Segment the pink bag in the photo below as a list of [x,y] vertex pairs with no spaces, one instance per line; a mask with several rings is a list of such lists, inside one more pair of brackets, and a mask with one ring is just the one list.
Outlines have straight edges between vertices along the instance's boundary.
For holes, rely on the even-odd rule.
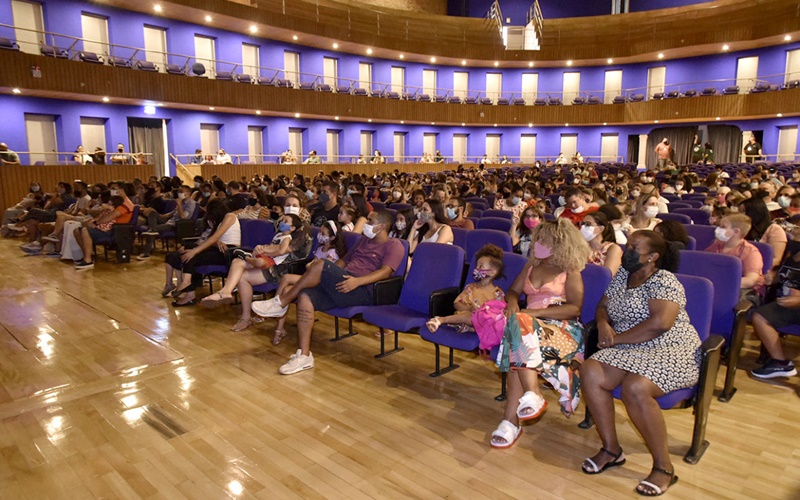
[[501,343],[506,323],[506,318],[503,313],[506,306],[506,302],[502,300],[489,300],[473,313],[472,318],[472,324],[480,340],[479,349],[487,351]]

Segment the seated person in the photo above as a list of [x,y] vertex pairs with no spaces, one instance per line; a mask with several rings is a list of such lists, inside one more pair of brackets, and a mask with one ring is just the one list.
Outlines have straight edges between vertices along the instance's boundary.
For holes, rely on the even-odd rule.
[[653,230],[662,220],[656,217],[660,213],[657,195],[651,194],[641,194],[635,201],[634,212],[630,219],[630,224],[628,228],[629,235],[640,230]]
[[107,238],[107,229],[103,230],[112,220],[114,224],[126,224],[130,223],[133,215],[134,205],[129,197],[136,193],[132,183],[111,183],[111,189],[112,201],[115,196],[121,196],[121,201],[113,211],[105,213],[91,220],[84,222],[82,227],[76,229],[74,235],[83,253],[83,258],[74,265],[76,270],[94,269],[94,241]]
[[597,211],[599,207],[597,204],[588,202],[585,194],[581,188],[573,187],[567,190],[564,196],[565,204],[564,210],[557,217],[564,218],[570,221],[577,226],[583,220],[586,215]]
[[334,308],[373,304],[371,284],[390,277],[402,264],[404,252],[403,245],[396,239],[390,239],[387,233],[393,222],[392,214],[384,209],[370,213],[368,222],[364,227],[363,236],[344,257],[335,263],[325,260],[319,260],[310,265],[305,273],[294,285],[282,285],[273,299],[252,303],[253,312],[263,317],[280,317],[285,315],[291,302],[297,301],[297,322],[299,349],[279,370],[281,374],[288,375],[314,368],[314,361],[310,349],[315,309],[323,312]]
[[463,198],[457,197],[451,197],[446,206],[446,214],[449,220],[449,225],[453,227],[471,230],[475,228],[472,220],[466,218],[465,213],[466,207],[466,203]]
[[582,234],[589,244],[591,251],[589,255],[588,263],[594,264],[606,267],[610,270],[613,276],[621,266],[622,250],[616,242],[615,232],[613,227],[604,213],[599,211],[587,215],[581,223],[580,230]]
[[763,275],[763,258],[759,250],[751,243],[745,240],[745,237],[751,229],[751,219],[743,214],[733,214],[721,219],[720,226],[715,229],[715,241],[704,251],[735,256],[742,261],[742,271],[741,292],[742,298],[748,298],[758,304],[758,297],[763,298],[765,291],[765,279]]
[[[306,265],[306,269],[316,260],[327,260],[334,263],[338,261],[346,252],[345,248],[344,233],[339,225],[334,221],[329,221],[321,227],[317,237],[318,246],[313,255],[313,260]],[[273,335],[272,344],[277,346],[286,335],[285,324],[288,313],[279,318]],[[296,274],[285,274],[281,279],[281,284],[285,287],[293,285],[303,276]]]
[[519,216],[529,205],[523,201],[524,197],[524,189],[519,184],[513,183],[508,183],[504,188],[504,197],[496,200],[494,209],[512,212],[514,216]]
[[757,337],[761,340],[763,348],[768,352],[769,358],[764,365],[751,371],[752,376],[761,379],[767,379],[779,377],[789,377],[797,374],[794,363],[787,359],[782,347],[779,333],[777,329],[800,324],[800,244],[793,242],[789,248],[789,254],[778,272],[778,282],[774,285],[778,290],[777,297],[774,301],[760,307],[754,311],[752,318],[752,324]]
[[509,231],[512,241],[513,251],[525,257],[529,257],[531,246],[531,233],[544,219],[544,213],[534,206],[526,208],[522,213],[520,217],[514,216],[512,219],[512,225]]
[[166,233],[174,230],[178,220],[184,220],[191,219],[196,209],[197,204],[191,197],[191,187],[184,185],[179,188],[177,204],[175,210],[169,213],[162,215],[154,210],[148,211],[148,230],[141,234],[146,237],[146,243],[142,253],[136,258],[139,260],[149,260],[156,237],[160,237]]
[[329,180],[322,183],[320,190],[318,199],[319,203],[317,207],[313,212],[311,216],[311,221],[313,226],[320,227],[328,221],[336,221],[338,217],[340,208],[339,197],[339,184]]
[[243,249],[234,249],[231,253],[232,261],[224,287],[217,292],[206,297],[201,301],[201,305],[208,307],[213,307],[220,304],[233,302],[232,292],[236,289],[243,274],[251,269],[265,270],[281,264],[288,259],[291,253],[293,244],[307,236],[304,225],[298,215],[288,214],[280,218],[277,232],[270,243],[266,245],[258,245],[250,252]]
[[664,220],[655,227],[654,231],[662,235],[666,241],[676,243],[681,245],[680,249],[688,249],[689,237],[687,232],[682,223],[671,220]]
[[[522,432],[521,422],[537,418],[544,412],[548,404],[542,395],[537,379],[539,373],[560,393],[559,401],[563,414],[570,416],[579,402],[579,381],[573,361],[578,363],[583,360],[584,331],[579,319],[583,302],[584,286],[581,271],[585,268],[589,253],[589,248],[583,236],[568,219],[541,222],[532,233],[533,247],[532,256],[515,280],[506,296],[507,304],[505,313],[507,321],[496,363],[501,371],[508,373],[508,394],[503,419],[492,435],[491,446],[498,448],[507,448],[513,445]],[[520,311],[519,298],[525,292],[528,306]]]
[[612,280],[597,308],[598,351],[583,363],[581,370],[582,392],[602,442],[601,451],[583,461],[581,468],[585,474],[599,474],[609,468],[623,465],[626,461],[616,433],[614,404],[612,392],[617,386],[622,386],[622,398],[631,421],[644,439],[653,459],[653,467],[647,478],[639,482],[636,491],[642,496],[658,496],[677,481],[669,452],[666,427],[662,413],[655,399],[671,391],[692,386],[697,383],[700,367],[700,339],[685,310],[686,300],[684,289],[673,273],[678,267],[679,251],[655,231],[643,230],[630,235],[621,268]]
[[408,236],[409,248],[409,255],[413,255],[419,243],[424,243],[428,242],[449,244],[453,244],[453,233],[444,215],[443,205],[439,202],[433,199],[428,199],[423,204],[421,210],[417,214],[416,219]]
[[398,210],[395,217],[395,221],[389,232],[389,238],[395,238],[406,239],[412,229],[415,218],[413,211],[409,209]]
[[[494,284],[494,280],[503,277],[504,266],[502,249],[492,244],[487,244],[475,254],[476,265],[472,275],[474,281],[466,286],[454,301],[455,315],[431,318],[425,325],[431,333],[435,333],[442,324],[455,324],[457,331],[464,332],[475,329],[473,318],[477,312],[483,310],[485,305],[494,306],[496,312],[502,317],[502,313],[505,308],[504,291]],[[490,348],[499,343],[499,337],[497,343],[487,348]],[[493,304],[488,303],[495,300]],[[486,348],[483,344],[481,348]]]
[[3,236],[9,236],[13,231],[7,228],[8,225],[13,224],[31,208],[35,206],[44,207],[44,197],[41,191],[41,186],[36,182],[31,182],[29,188],[29,192],[14,206],[6,209],[3,216],[1,227],[2,227],[0,234]]
[[739,212],[745,214],[751,219],[752,225],[750,230],[745,238],[750,241],[758,241],[762,243],[766,243],[773,248],[773,262],[771,267],[775,268],[780,265],[787,246],[788,237],[785,231],[779,224],[772,222],[769,212],[766,205],[763,200],[756,198],[751,198],[744,201],[739,204]]

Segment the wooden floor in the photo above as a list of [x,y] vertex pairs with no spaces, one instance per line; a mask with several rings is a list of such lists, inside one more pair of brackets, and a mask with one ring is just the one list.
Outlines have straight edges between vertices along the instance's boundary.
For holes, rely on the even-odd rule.
[[[372,358],[380,346],[370,325],[357,324],[360,336],[332,344],[332,320],[319,313],[312,347],[317,368],[287,378],[276,371],[296,348],[293,318],[289,323],[290,336],[277,348],[270,344],[272,320],[239,334],[228,331],[237,318],[237,306],[211,311],[195,308],[174,309],[158,295],[164,281],[160,253],[149,262],[120,265],[99,260],[94,271],[76,272],[66,262],[42,257],[26,257],[16,248],[20,241],[0,239],[0,498],[407,498],[636,498],[633,488],[651,467],[649,454],[618,404],[618,426],[629,464],[594,477],[580,473],[580,461],[600,446],[595,432],[577,429],[578,420],[561,416],[554,394],[549,394],[550,410],[509,450],[491,449],[488,436],[501,419],[501,403],[495,402],[499,380],[492,366],[465,352],[457,355],[461,368],[436,380],[427,376],[433,368],[433,346],[409,334],[400,339],[406,350],[382,360]],[[672,498],[800,498],[800,402],[797,378],[773,384],[755,382],[739,371],[738,392],[730,404],[713,401],[707,437],[712,444],[700,463],[693,467],[680,461],[690,441],[692,410],[666,411],[671,448],[680,480],[667,495]],[[749,342],[741,366],[750,368],[756,355],[753,342]],[[799,342],[788,341],[789,353],[797,355]]]

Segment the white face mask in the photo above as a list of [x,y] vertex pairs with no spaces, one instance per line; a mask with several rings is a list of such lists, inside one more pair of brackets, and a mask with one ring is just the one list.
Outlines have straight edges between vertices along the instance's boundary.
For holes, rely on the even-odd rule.
[[585,211],[586,207],[584,206],[579,206],[570,210],[575,214],[579,214]]
[[724,228],[718,226],[715,230],[715,238],[720,241],[723,242],[728,242],[731,238],[732,236],[728,234],[728,230]]
[[117,190],[115,189],[111,189],[110,191],[110,195],[113,196],[117,196]]
[[376,232],[374,230],[374,225],[369,224],[365,224],[363,227],[363,235],[368,238],[372,239],[376,236]]
[[631,195],[633,198],[637,198],[640,194],[640,191],[636,190],[632,190],[634,191],[631,191]]
[[582,226],[580,230],[582,235],[587,241],[591,241],[592,240],[596,237],[595,228],[594,226]]
[[676,190],[682,190],[684,186],[682,185],[684,184],[676,184],[675,186]]
[[288,206],[284,207],[284,214],[290,214],[299,215],[300,213],[300,208],[298,207],[297,207]]
[[644,215],[649,218],[653,218],[657,216],[659,212],[659,211],[658,207],[651,206],[644,209]]

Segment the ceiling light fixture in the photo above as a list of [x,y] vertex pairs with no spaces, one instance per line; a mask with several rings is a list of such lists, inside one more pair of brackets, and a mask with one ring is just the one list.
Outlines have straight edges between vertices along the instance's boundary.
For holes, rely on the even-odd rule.
[[465,123],[462,122],[461,125],[462,127],[465,126]]
[[568,60],[566,63],[567,66],[571,66],[573,65],[573,61],[572,60]]
[[603,126],[606,126],[607,124],[607,122],[603,122]]
[[436,57],[431,57],[430,60],[431,63],[436,63]]
[[332,47],[334,48],[332,49],[337,49],[339,48],[339,44],[337,43],[333,43]]
[[295,41],[297,41],[298,40],[298,36],[297,35],[293,35],[292,39]]
[[568,127],[569,125],[569,123],[565,123],[565,127]]
[[102,100],[102,101],[107,103],[108,102],[111,100],[107,97],[103,97]]
[[659,120],[654,120],[654,123],[658,124],[659,122]]
[[462,66],[466,66],[467,65],[467,61],[466,60],[462,60],[461,63]]
[[295,118],[299,118],[300,117],[300,113],[296,113],[294,114]]
[[367,54],[370,55],[373,53],[373,49],[369,48],[366,51]]
[[400,124],[404,124],[405,123],[402,119],[400,122]]
[[164,106],[164,104],[160,102],[155,104],[157,105],[156,106],[160,107]]
[[657,57],[659,58],[657,59],[662,59],[664,58],[664,54],[663,53],[659,53]]
[[724,51],[728,51],[730,49],[729,45],[725,44],[722,46],[722,50]]
[[496,127],[499,125],[495,123],[493,126]]
[[784,37],[784,41],[788,42],[792,40],[792,39],[791,35],[787,35]]
[[528,123],[528,127],[531,128],[533,127],[533,123]]
[[399,59],[402,59],[400,60],[404,59],[405,55],[404,57],[404,54],[400,54],[399,57]]
[[206,22],[212,22],[213,19],[212,16],[208,15],[206,15],[205,18],[204,18]]
[[721,118],[720,117],[716,117],[716,121],[720,121]]
[[[253,25],[252,24],[249,28],[250,33],[256,33],[258,30],[257,26]],[[293,38],[296,40],[296,37]]]
[[498,67],[499,65],[499,61],[495,61],[494,63],[494,67]]
[[607,64],[611,64],[613,63],[613,59],[612,58],[608,58],[607,60]]
[[335,116],[335,120],[339,121],[337,120],[339,120],[339,116]]
[[372,119],[368,119],[368,122],[371,123],[372,123]]
[[431,125],[435,125],[435,122],[431,122]]
[[155,4],[153,8],[154,8],[154,11],[158,13],[162,12],[162,6],[159,4]]
[[214,111],[215,109],[214,107],[210,107],[208,108],[210,111]]
[[778,113],[777,116],[779,118],[783,117],[782,113]]
[[256,114],[259,115],[261,115],[261,111],[260,110],[256,110]]
[[531,60],[528,64],[528,67],[532,67],[534,66],[534,62],[532,61]]

